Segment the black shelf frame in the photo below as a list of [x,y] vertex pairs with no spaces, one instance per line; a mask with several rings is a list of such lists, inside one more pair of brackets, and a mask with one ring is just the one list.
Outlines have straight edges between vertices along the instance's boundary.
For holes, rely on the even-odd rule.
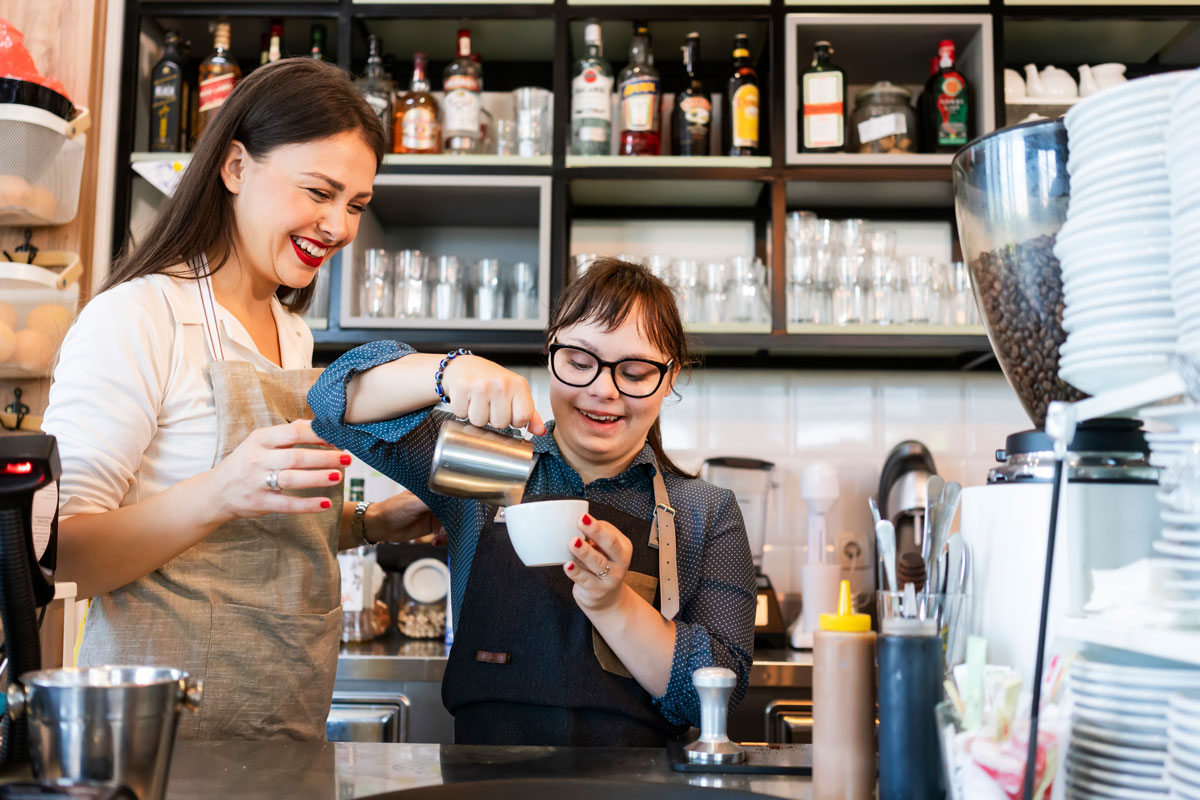
[[[137,87],[140,25],[145,17],[318,18],[336,21],[337,63],[351,70],[355,41],[363,38],[373,19],[551,20],[553,31],[551,89],[554,95],[554,140],[550,166],[385,165],[380,173],[403,174],[547,175],[552,178],[550,296],[561,294],[570,260],[569,226],[572,218],[623,218],[647,214],[646,207],[615,208],[575,205],[570,198],[572,180],[653,181],[737,181],[763,184],[757,204],[746,208],[655,207],[650,214],[667,218],[754,218],[757,252],[771,270],[772,332],[768,334],[704,334],[693,337],[711,362],[754,365],[837,364],[936,367],[958,369],[995,368],[987,338],[981,335],[922,335],[881,331],[878,336],[787,333],[786,306],[785,224],[788,181],[949,181],[949,167],[920,166],[785,166],[784,71],[785,17],[794,13],[991,15],[997,95],[992,99],[998,120],[1003,120],[1004,19],[1200,19],[1200,8],[1172,6],[1007,6],[1000,0],[979,4],[884,7],[876,5],[788,5],[779,0],[759,5],[575,5],[559,0],[547,4],[412,3],[355,4],[350,0],[267,2],[207,2],[127,0],[122,57],[122,86]],[[767,25],[767,39],[757,68],[765,88],[764,136],[772,166],[752,169],[728,166],[664,167],[566,167],[569,102],[572,23],[591,17],[603,20],[664,20],[749,21]],[[340,280],[332,279],[328,330],[313,332],[320,359],[366,341],[389,336],[432,348],[475,345],[481,350],[523,358],[535,357],[543,347],[540,331],[416,330],[342,329],[340,325]],[[130,161],[137,135],[134,92],[127,88],[120,100],[113,240],[117,252],[124,244],[129,226],[133,176]],[[886,218],[953,221],[952,209],[945,207],[898,209],[823,207],[819,203],[810,209],[831,216],[881,215]],[[502,69],[503,62],[491,61],[489,69]]]

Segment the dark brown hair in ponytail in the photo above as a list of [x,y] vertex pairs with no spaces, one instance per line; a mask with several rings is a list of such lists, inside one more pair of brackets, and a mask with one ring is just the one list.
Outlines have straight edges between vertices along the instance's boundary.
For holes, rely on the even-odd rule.
[[[612,258],[600,258],[591,262],[583,276],[568,285],[559,298],[546,329],[546,341],[553,342],[561,330],[581,322],[591,321],[611,330],[621,325],[632,310],[637,309],[639,330],[645,338],[682,369],[689,369],[692,363],[682,321],[672,290],[644,266]],[[671,460],[662,447],[660,420],[656,419],[647,434],[647,441],[662,469],[683,477],[694,477]]]
[[[127,247],[114,265],[103,288],[109,288],[141,276],[161,273],[181,264],[194,262],[200,255],[210,255],[209,273],[215,273],[226,263],[234,248],[235,224],[232,196],[220,178],[220,169],[233,141],[240,141],[254,160],[260,161],[277,147],[311,142],[349,132],[358,132],[381,165],[384,148],[384,132],[375,114],[355,88],[347,72],[334,64],[307,58],[292,58],[261,66],[238,85],[205,131],[175,192],[165,201],[144,239],[135,247]],[[304,288],[280,286],[276,295],[288,309],[301,314],[307,307],[315,289],[315,280]]]

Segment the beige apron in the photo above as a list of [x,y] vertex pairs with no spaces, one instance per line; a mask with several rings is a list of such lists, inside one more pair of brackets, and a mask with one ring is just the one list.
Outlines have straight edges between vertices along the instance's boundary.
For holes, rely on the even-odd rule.
[[[205,739],[278,738],[323,740],[334,685],[341,624],[340,583],[336,552],[342,503],[341,483],[326,489],[287,492],[294,495],[329,497],[333,507],[317,514],[291,515],[273,514],[255,519],[235,519],[149,575],[93,601],[84,632],[79,664],[150,664],[183,668],[206,682],[200,713],[181,715],[180,736]],[[226,360],[218,330],[210,280],[195,281],[205,308],[205,327],[212,359],[209,366],[217,414],[217,445],[213,464],[222,460],[256,429],[312,416],[305,397],[321,370],[312,369],[259,372],[247,361]]]

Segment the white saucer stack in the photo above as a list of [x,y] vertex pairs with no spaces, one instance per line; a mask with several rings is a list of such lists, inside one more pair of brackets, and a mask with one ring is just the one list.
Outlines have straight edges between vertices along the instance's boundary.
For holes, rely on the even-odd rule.
[[1167,714],[1168,728],[1167,760],[1165,776],[1169,789],[1171,800],[1200,800],[1200,692],[1188,692],[1171,695]]
[[1200,407],[1189,402],[1143,409],[1139,415],[1157,429],[1145,435],[1150,448],[1150,464],[1163,469],[1160,484],[1161,519],[1163,524],[1159,539],[1152,543],[1156,556],[1153,565],[1164,570],[1161,588],[1166,599],[1161,602],[1162,609],[1186,615],[1182,624],[1200,624]]
[[1167,800],[1172,797],[1167,774],[1169,701],[1175,693],[1200,689],[1200,672],[1163,666],[1168,662],[1130,656],[1120,656],[1122,663],[1110,663],[1094,658],[1079,657],[1071,666],[1069,676],[1072,705],[1071,742],[1066,761],[1067,797],[1071,800]]
[[1193,71],[1178,87],[1166,136],[1166,162],[1169,173],[1171,209],[1171,247],[1169,272],[1175,311],[1180,328],[1179,351],[1200,357],[1200,73]]
[[1066,115],[1071,199],[1066,220],[1056,239],[1055,252],[1061,263],[1065,301],[1063,326],[1069,335],[1060,349],[1060,377],[1080,390],[1094,394],[1148,379],[1170,370],[1169,360],[1180,332],[1171,293],[1171,191],[1168,178],[1166,133],[1176,90],[1193,72],[1174,72],[1131,81],[1095,94],[1074,106]]

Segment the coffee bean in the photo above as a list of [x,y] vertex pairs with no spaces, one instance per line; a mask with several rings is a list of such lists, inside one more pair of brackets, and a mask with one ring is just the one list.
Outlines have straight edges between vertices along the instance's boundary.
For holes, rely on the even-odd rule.
[[1019,244],[983,254],[971,264],[972,276],[979,290],[981,309],[988,325],[993,345],[1005,373],[1030,417],[1039,428],[1044,426],[1049,403],[1053,401],[1073,402],[1087,396],[1058,379],[1059,348],[1066,339],[1061,320],[1065,309],[1060,265],[1053,253],[1055,235],[1045,235]]

